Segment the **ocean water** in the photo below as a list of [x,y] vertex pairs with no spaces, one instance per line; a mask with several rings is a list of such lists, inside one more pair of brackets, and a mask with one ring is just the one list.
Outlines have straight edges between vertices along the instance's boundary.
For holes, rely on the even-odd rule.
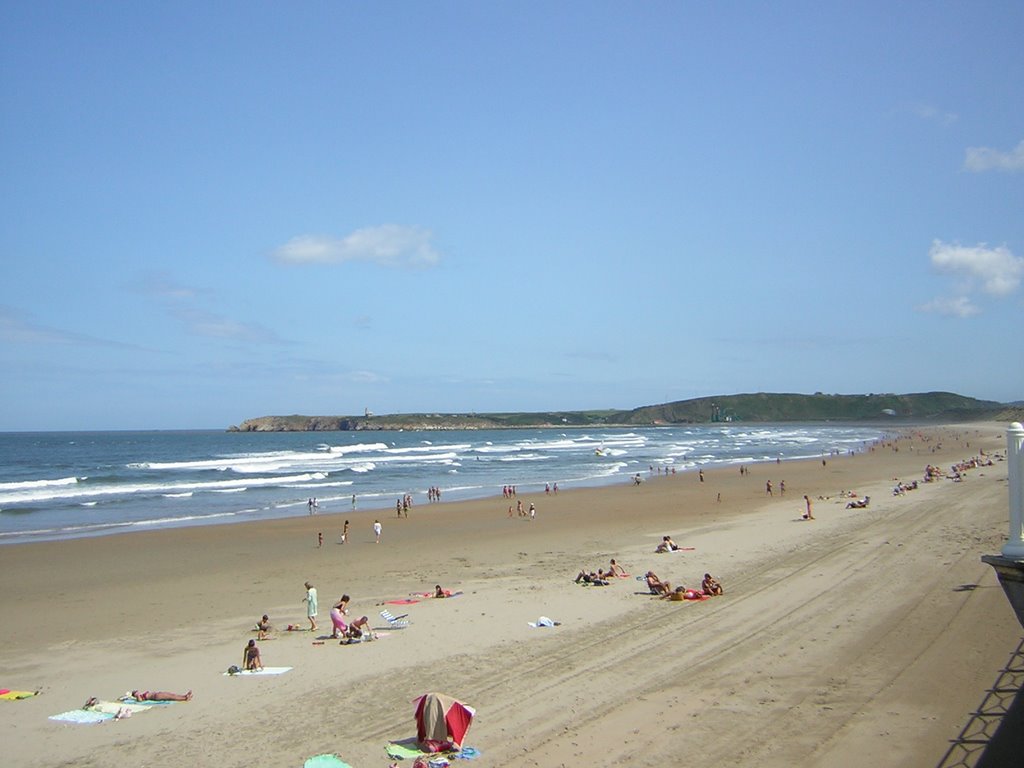
[[563,489],[626,482],[638,472],[646,479],[653,470],[695,471],[698,467],[817,457],[836,452],[858,451],[887,434],[882,427],[858,425],[713,425],[624,429],[561,430],[553,429],[369,432],[234,433],[211,431],[0,433],[0,544],[98,535],[135,530],[308,515],[308,499],[317,498],[320,513],[352,511],[352,495],[359,510],[393,509],[396,499],[408,492],[418,507],[426,506],[428,487],[439,487],[444,501],[501,495],[502,485],[515,484],[521,494],[542,491],[547,482]]

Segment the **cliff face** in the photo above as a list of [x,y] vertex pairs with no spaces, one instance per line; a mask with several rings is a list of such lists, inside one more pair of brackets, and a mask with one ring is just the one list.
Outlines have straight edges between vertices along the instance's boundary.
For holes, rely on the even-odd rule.
[[357,419],[344,417],[269,416],[268,416],[247,420],[232,428],[228,431],[247,432],[317,431],[348,431],[360,429]]
[[383,416],[268,416],[247,420],[228,430],[241,432],[407,430],[449,430],[545,427],[635,426],[731,421],[754,422],[841,421],[872,421],[900,419],[968,421],[985,419],[1020,420],[1020,403],[1005,405],[989,401],[982,401],[948,392],[932,392],[906,395],[886,394],[848,395],[759,393],[700,398],[622,411],[616,410],[527,413],[455,414],[395,414]]
[[494,428],[498,425],[489,420],[472,417],[446,416],[433,417],[423,415],[386,417],[367,417],[303,416],[269,416],[246,420],[239,425],[230,427],[228,431],[235,432],[333,431],[420,430],[450,430]]

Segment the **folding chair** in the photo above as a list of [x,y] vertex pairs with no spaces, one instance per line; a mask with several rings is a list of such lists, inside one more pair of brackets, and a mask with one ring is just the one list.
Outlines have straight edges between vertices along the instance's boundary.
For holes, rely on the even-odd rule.
[[388,623],[390,629],[400,629],[408,627],[410,622],[407,620],[408,614],[404,614],[399,616],[394,616],[389,610],[382,610],[380,613],[381,617]]

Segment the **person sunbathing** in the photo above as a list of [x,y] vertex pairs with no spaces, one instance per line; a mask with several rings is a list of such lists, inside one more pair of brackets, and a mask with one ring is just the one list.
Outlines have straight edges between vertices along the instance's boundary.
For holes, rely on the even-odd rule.
[[256,623],[257,635],[257,639],[264,640],[268,638],[268,633],[271,628],[268,615],[264,614],[261,620]]
[[723,595],[724,591],[720,583],[708,573],[705,573],[702,583],[702,591],[704,595],[713,596]]
[[662,598],[674,601],[693,600],[699,600],[704,598],[702,593],[684,586],[678,586],[672,591],[662,596]]
[[648,571],[645,576],[646,582],[652,594],[664,596],[669,594],[672,590],[670,583],[661,581],[653,571]]
[[603,586],[609,585],[607,579],[610,574],[606,574],[600,570],[597,572],[588,572],[582,569],[577,576],[574,582],[585,584]]
[[439,585],[435,585],[435,591],[433,597],[436,598],[443,598],[448,597],[448,593]]
[[859,509],[865,508],[869,505],[870,497],[866,496],[861,500],[853,501],[849,502],[846,506],[847,509],[852,509],[850,508]]
[[627,577],[628,575],[623,567],[617,563],[615,559],[610,559],[610,569],[606,573],[607,576],[620,577]]
[[185,694],[179,694],[163,691],[148,691],[134,690],[129,693],[131,697],[138,701],[190,701],[193,695],[191,689]]
[[255,671],[262,670],[263,668],[259,649],[254,639],[250,639],[243,650],[243,669],[249,671]]
[[679,546],[672,540],[670,536],[663,536],[663,539],[656,549],[656,553],[661,553],[675,551],[679,549]]

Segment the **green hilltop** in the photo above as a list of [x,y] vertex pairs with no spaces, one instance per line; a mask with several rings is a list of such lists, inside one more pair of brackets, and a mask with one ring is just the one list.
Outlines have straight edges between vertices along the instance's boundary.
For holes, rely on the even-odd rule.
[[769,393],[725,395],[692,399],[625,410],[607,410],[449,414],[403,414],[348,416],[267,416],[246,420],[228,431],[317,431],[482,429],[539,427],[644,426],[724,422],[917,421],[1018,421],[1024,418],[1024,410],[1020,403],[1008,404],[980,400],[948,392],[846,395],[816,393],[812,395]]

